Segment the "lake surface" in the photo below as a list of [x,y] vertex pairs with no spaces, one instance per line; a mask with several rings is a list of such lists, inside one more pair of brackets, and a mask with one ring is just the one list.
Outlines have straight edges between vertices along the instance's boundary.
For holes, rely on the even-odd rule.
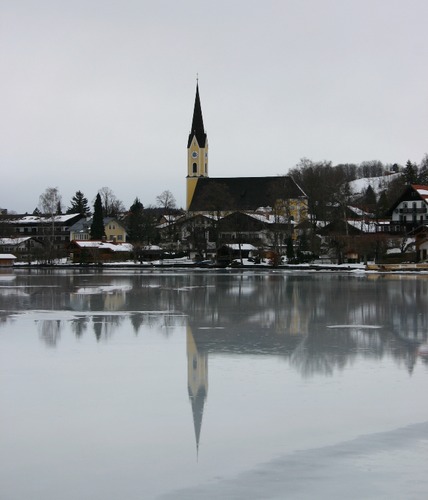
[[74,270],[17,270],[0,274],[0,496],[1,500],[220,499],[424,499],[428,497],[428,397],[427,328],[428,276],[250,271],[150,271],[113,269],[100,271]]

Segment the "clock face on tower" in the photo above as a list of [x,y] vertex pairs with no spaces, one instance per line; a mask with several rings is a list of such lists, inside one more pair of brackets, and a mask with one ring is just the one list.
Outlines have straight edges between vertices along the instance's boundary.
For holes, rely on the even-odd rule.
[[198,153],[195,151],[193,151],[192,154],[192,158],[196,159],[198,157]]

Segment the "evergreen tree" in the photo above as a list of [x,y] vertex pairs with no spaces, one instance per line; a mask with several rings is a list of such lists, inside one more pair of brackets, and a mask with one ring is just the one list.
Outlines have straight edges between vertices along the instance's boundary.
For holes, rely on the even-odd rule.
[[404,169],[403,173],[405,180],[406,184],[413,184],[418,182],[418,169],[416,164],[414,164],[409,160],[408,160]]
[[294,257],[294,250],[293,241],[290,235],[287,239],[286,244],[286,254],[287,258],[289,261],[293,259]]
[[93,220],[91,226],[91,240],[101,240],[105,235],[104,229],[103,214],[103,209],[100,195],[98,192],[94,205],[94,211]]
[[419,170],[419,182],[424,185],[428,185],[428,154],[425,154],[421,162]]
[[129,241],[133,243],[138,242],[142,242],[144,238],[144,209],[143,205],[137,197],[134,201],[130,208],[128,219],[128,233]]
[[376,199],[376,195],[371,185],[369,185],[366,190],[364,194],[363,201],[364,209],[368,210],[370,212],[375,210],[377,201]]
[[88,200],[84,196],[83,194],[80,190],[76,192],[76,193],[71,200],[71,206],[68,208],[67,213],[69,214],[74,213],[78,213],[83,216],[85,216],[89,215],[90,210],[88,204]]
[[383,190],[380,194],[377,204],[376,216],[380,218],[385,217],[387,210],[388,212],[389,206],[387,194],[385,190]]

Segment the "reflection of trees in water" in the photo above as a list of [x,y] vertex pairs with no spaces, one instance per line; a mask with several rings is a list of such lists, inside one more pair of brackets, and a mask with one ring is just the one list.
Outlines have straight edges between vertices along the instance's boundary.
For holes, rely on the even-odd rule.
[[12,316],[10,311],[0,311],[0,327],[2,327],[15,321],[15,316]]
[[83,334],[87,329],[88,325],[90,321],[90,318],[86,316],[82,316],[84,317],[79,317],[71,321],[71,327],[73,332],[75,333],[76,337],[79,337],[83,335]]
[[358,356],[374,358],[380,358],[385,354],[384,341],[381,333],[377,330],[365,330],[362,328],[344,328],[330,329],[322,331],[314,332],[304,337],[298,347],[293,353],[290,359],[291,364],[305,377],[309,377],[316,374],[332,375],[335,370],[342,370],[349,364],[353,363]]
[[142,315],[138,313],[131,315],[131,323],[133,327],[135,335],[136,334],[137,335],[141,326],[143,325],[144,320],[143,315]]
[[[76,272],[72,274],[39,273],[17,274],[16,284],[27,296],[4,297],[7,303],[2,309],[19,310],[66,310],[83,311],[86,315],[72,320],[72,328],[76,336],[84,335],[92,321],[96,338],[109,338],[117,328],[122,328],[127,317],[135,333],[144,328],[157,328],[167,335],[178,325],[183,325],[185,316],[198,337],[213,351],[282,353],[288,357],[293,350],[293,362],[307,367],[307,373],[318,369],[326,373],[353,360],[357,355],[382,357],[387,354],[409,367],[413,366],[415,345],[427,340],[428,323],[425,312],[428,296],[428,278],[421,276],[413,278],[394,275],[361,275],[272,272],[243,271],[217,272],[151,271],[119,276],[105,270],[101,273]],[[380,325],[382,330],[371,330],[346,328],[339,332],[326,327],[337,325]],[[0,319],[4,321],[9,316],[6,312]],[[303,336],[305,341],[296,349]],[[108,315],[108,311],[120,313]]]
[[124,316],[116,315],[92,315],[92,322],[95,335],[98,341],[102,338],[106,339],[110,338],[115,330],[121,326]]
[[56,347],[57,343],[59,340],[62,326],[61,324],[61,320],[37,320],[36,322],[39,333],[40,338],[45,342],[47,346],[52,347]]

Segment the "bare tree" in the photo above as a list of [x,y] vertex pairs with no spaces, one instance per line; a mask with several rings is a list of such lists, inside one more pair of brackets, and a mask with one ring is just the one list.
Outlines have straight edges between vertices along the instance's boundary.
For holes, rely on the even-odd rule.
[[166,190],[156,197],[157,205],[165,210],[165,212],[169,212],[171,210],[176,208],[176,201],[174,195],[168,190]]
[[45,215],[54,216],[57,212],[58,206],[60,206],[62,198],[57,187],[53,188],[54,187],[47,187],[45,192],[40,195],[39,200],[39,205],[38,207],[41,213]]
[[125,211],[125,207],[122,201],[119,200],[110,188],[106,187],[102,187],[99,191],[99,196],[100,194],[102,204],[103,212],[104,217],[117,217],[120,213]]
[[57,187],[47,187],[45,192],[40,195],[39,200],[39,207],[40,213],[46,216],[50,219],[51,225],[51,229],[48,240],[47,255],[48,260],[51,261],[53,257],[54,242],[55,234],[55,221],[58,214],[58,209],[61,205],[61,200],[62,198]]

